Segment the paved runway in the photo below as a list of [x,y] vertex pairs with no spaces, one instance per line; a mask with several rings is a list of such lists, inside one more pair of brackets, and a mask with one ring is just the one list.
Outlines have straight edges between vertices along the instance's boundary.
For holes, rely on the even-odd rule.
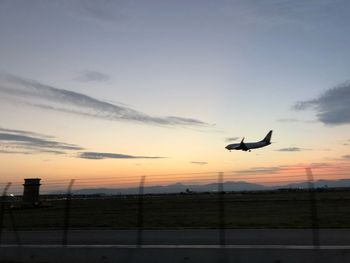
[[[225,232],[227,245],[298,245],[296,246],[312,245],[312,229],[227,229]],[[147,245],[215,245],[220,244],[220,239],[219,230],[215,229],[190,229],[186,230],[143,230],[143,240],[142,244]],[[137,230],[71,230],[68,234],[68,244],[75,245],[136,245],[137,235]],[[62,244],[63,231],[54,230],[52,231],[22,231],[18,232],[18,236],[22,244],[36,244],[47,245]],[[350,245],[350,229],[319,229],[320,245],[327,246],[345,246]],[[16,244],[15,236],[13,232],[4,231],[2,235],[2,244]]]

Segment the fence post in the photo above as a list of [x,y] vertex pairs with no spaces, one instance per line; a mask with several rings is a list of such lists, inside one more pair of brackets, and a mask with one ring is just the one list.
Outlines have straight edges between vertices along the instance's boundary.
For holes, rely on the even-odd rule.
[[67,245],[68,241],[68,233],[70,221],[70,216],[71,198],[71,190],[75,181],[75,179],[71,179],[69,184],[67,190],[65,206],[64,223],[64,228],[62,241],[62,245],[65,246]]
[[137,222],[138,226],[137,235],[137,246],[140,247],[142,246],[143,240],[143,200],[144,190],[145,176],[142,176],[140,182],[139,188],[138,205],[138,213]]
[[0,246],[2,243],[2,237],[3,227],[5,211],[5,202],[7,194],[7,192],[10,186],[11,186],[11,182],[7,183],[3,191],[1,198],[0,215]]
[[16,223],[14,215],[12,209],[9,209],[10,219],[12,226],[13,231],[17,245],[20,246],[21,246],[21,241],[20,236],[18,232]]
[[310,204],[311,219],[312,225],[312,234],[313,244],[314,248],[319,248],[320,244],[319,230],[318,213],[317,204],[316,193],[314,185],[314,180],[311,168],[306,168],[306,173],[308,181],[309,194]]
[[219,210],[220,230],[220,235],[219,233],[220,241],[220,245],[221,247],[225,247],[226,243],[226,234],[225,217],[225,213],[224,194],[225,196],[224,187],[224,174],[223,172],[219,172],[218,177],[218,184],[219,204]]

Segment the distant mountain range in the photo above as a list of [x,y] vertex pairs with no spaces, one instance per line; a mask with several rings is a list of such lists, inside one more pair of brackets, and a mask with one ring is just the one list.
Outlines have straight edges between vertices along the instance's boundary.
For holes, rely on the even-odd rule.
[[[218,184],[214,183],[199,185],[188,185],[180,183],[174,183],[176,184],[149,186],[144,188],[144,193],[148,194],[150,193],[154,194],[167,193],[179,193],[188,191],[195,192],[214,192],[218,191]],[[266,185],[250,183],[242,181],[232,182],[234,181],[229,181],[224,183],[224,191],[248,191],[265,190],[288,189],[294,189],[307,188],[309,187],[308,182],[295,183],[291,184],[282,185],[274,186],[266,186]],[[81,195],[102,194],[109,195],[132,194],[138,194],[139,190],[138,188],[87,188],[73,191],[74,195]],[[350,179],[343,179],[339,180],[319,180],[314,182],[314,186],[318,188],[323,187],[350,187]]]

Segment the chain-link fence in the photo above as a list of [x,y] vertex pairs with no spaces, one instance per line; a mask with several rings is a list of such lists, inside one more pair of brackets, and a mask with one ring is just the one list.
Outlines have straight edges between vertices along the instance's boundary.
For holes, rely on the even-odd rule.
[[60,245],[67,246],[70,241],[70,231],[80,229],[135,229],[135,245],[142,247],[144,243],[144,229],[216,229],[218,233],[216,243],[223,247],[227,245],[227,229],[252,228],[275,228],[310,229],[310,240],[315,248],[321,246],[319,232],[319,228],[345,228],[350,226],[350,192],[345,183],[348,175],[346,172],[341,173],[333,168],[314,169],[299,167],[286,167],[268,171],[264,168],[247,171],[235,171],[153,175],[141,176],[121,176],[101,178],[89,178],[42,180],[40,202],[32,207],[23,206],[21,200],[22,182],[2,183],[3,190],[0,211],[0,245],[7,242],[3,235],[4,231],[9,232],[14,236],[15,243],[19,246],[23,243],[21,239],[22,230],[52,230],[61,235]]

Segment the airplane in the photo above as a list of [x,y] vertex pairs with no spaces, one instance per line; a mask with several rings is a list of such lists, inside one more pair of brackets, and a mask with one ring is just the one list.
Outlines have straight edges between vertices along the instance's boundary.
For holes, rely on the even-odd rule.
[[264,147],[271,144],[270,139],[271,141],[272,131],[273,130],[270,130],[263,140],[259,141],[260,142],[246,143],[244,141],[244,136],[240,143],[226,145],[228,146],[224,147],[228,150],[234,150],[251,151],[251,149],[260,148]]

